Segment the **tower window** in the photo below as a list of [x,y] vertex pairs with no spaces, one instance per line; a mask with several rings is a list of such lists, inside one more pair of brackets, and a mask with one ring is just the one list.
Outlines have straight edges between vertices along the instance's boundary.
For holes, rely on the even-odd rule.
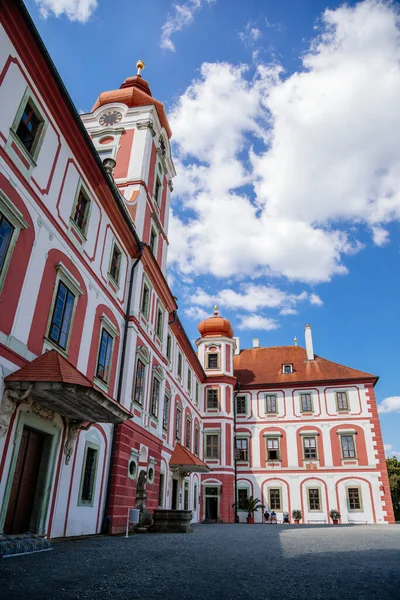
[[150,241],[149,246],[151,251],[153,255],[155,254],[155,250],[156,240],[157,236],[155,231],[152,227],[150,235]]
[[207,368],[210,369],[218,369],[218,354],[216,353],[208,353],[207,356]]
[[161,182],[158,176],[157,175],[156,179],[154,195],[156,203],[159,205],[160,205],[161,198],[161,194],[162,188]]
[[207,407],[206,405],[207,410],[212,409],[218,409],[218,390],[216,389],[207,389]]

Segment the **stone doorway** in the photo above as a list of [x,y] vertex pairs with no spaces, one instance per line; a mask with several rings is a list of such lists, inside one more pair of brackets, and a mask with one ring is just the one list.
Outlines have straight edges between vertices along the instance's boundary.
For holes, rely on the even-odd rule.
[[218,487],[211,487],[206,486],[204,494],[205,498],[205,520],[208,522],[217,522],[219,515],[219,506]]

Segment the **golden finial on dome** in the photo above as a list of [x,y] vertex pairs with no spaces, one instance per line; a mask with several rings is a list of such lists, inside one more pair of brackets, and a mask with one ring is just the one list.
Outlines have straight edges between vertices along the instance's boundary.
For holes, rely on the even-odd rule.
[[215,304],[214,309],[214,316],[218,316],[219,315],[219,311],[218,306],[219,305]]
[[139,59],[136,64],[137,69],[137,76],[141,76],[141,69],[142,71],[145,67],[145,64],[143,60]]

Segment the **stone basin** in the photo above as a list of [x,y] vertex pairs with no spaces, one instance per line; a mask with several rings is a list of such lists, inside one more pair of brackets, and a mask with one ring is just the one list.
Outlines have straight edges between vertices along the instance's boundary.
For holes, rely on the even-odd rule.
[[153,514],[153,524],[149,527],[148,532],[153,533],[189,533],[193,531],[190,522],[192,518],[192,511],[188,510],[172,510],[156,509]]

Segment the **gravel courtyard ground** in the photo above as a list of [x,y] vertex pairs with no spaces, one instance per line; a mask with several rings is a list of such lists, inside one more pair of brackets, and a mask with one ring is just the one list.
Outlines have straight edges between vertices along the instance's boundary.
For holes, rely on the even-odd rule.
[[5,559],[0,562],[0,596],[1,600],[18,599],[81,599],[112,600],[262,599],[363,599],[400,599],[400,526],[338,526],[228,525],[196,525],[194,533],[185,535],[136,535],[128,539],[101,537],[55,543],[53,552]]

